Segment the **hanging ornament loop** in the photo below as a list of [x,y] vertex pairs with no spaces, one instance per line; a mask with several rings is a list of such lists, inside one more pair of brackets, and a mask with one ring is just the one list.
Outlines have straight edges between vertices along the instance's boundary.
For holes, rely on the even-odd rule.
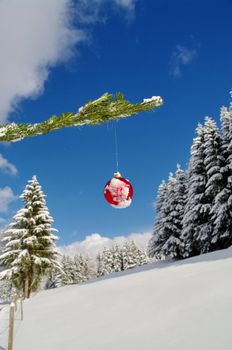
[[111,206],[115,208],[120,209],[126,208],[130,206],[132,202],[133,192],[133,188],[129,180],[122,177],[121,173],[119,171],[118,141],[117,130],[117,125],[115,121],[114,124],[114,133],[115,149],[116,171],[111,179],[106,184],[104,188],[104,196],[106,200]]
[[115,121],[114,124],[114,131],[115,147],[115,153],[116,167],[118,173],[119,170],[119,163],[118,148],[118,143],[117,128],[117,121]]

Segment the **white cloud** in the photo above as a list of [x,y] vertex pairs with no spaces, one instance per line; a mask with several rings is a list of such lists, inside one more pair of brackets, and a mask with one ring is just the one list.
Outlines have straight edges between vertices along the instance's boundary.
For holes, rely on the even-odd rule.
[[197,53],[197,48],[188,48],[183,46],[177,45],[171,59],[170,65],[171,67],[170,73],[175,77],[177,77],[181,76],[182,67],[190,64],[193,63],[197,56],[198,52]]
[[97,22],[105,22],[107,19],[107,10],[110,8],[118,8],[123,10],[127,18],[133,18],[135,13],[135,5],[138,0],[79,0],[76,6],[77,17],[80,22],[86,24],[93,24]]
[[6,159],[4,158],[2,154],[0,154],[0,170],[4,172],[5,173],[13,175],[16,175],[18,171],[15,165],[11,163]]
[[[79,0],[78,2],[70,0],[0,0],[0,52],[0,123],[7,121],[10,113],[14,111],[22,100],[28,98],[35,98],[43,92],[44,84],[48,77],[51,68],[65,61],[74,54],[77,44],[84,41],[88,41],[89,27],[98,21],[104,21],[107,17],[107,11],[113,8],[121,8],[129,17],[134,14],[136,0]],[[85,26],[84,30],[75,28],[74,23],[74,18],[79,26]]]
[[135,6],[136,0],[114,0],[116,4],[129,11],[133,11],[135,10]]
[[8,211],[8,206],[9,208],[10,203],[14,202],[17,198],[17,196],[15,195],[10,187],[7,186],[3,188],[0,188],[0,212],[5,213]]
[[51,67],[68,59],[72,53],[74,45],[85,39],[84,32],[72,28],[72,9],[70,0],[20,0],[0,0],[0,76],[0,122],[5,121],[10,112],[13,111],[21,99],[35,97],[43,91],[44,83],[48,76]]
[[146,250],[147,244],[151,236],[151,232],[146,232],[142,233],[132,233],[127,236],[117,236],[112,238],[101,236],[100,234],[96,233],[86,236],[85,240],[75,242],[69,245],[59,247],[63,253],[73,256],[78,253],[86,254],[92,257],[96,256],[100,252],[106,247],[111,247],[115,244],[121,245],[127,240],[133,240],[140,249]]

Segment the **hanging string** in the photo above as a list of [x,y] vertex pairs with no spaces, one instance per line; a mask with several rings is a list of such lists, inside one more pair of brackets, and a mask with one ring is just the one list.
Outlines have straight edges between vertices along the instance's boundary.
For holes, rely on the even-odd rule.
[[118,152],[118,144],[117,129],[117,124],[115,123],[117,123],[115,120],[114,125],[114,130],[115,146],[115,154],[116,164],[116,168],[117,172],[119,171],[119,167]]

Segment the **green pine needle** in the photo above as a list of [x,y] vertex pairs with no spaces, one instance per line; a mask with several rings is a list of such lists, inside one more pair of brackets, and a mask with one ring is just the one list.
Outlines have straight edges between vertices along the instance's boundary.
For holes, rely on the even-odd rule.
[[23,139],[29,137],[45,134],[55,130],[73,126],[79,127],[86,125],[98,125],[111,120],[117,120],[131,116],[141,112],[152,110],[157,107],[162,105],[163,101],[161,97],[153,97],[150,99],[146,99],[141,103],[132,104],[125,100],[123,94],[119,93],[115,95],[105,93],[98,99],[88,102],[75,113],[70,112],[66,112],[59,116],[54,115],[44,122],[32,124],[20,124],[12,123],[0,126],[0,141],[9,142],[15,142]]

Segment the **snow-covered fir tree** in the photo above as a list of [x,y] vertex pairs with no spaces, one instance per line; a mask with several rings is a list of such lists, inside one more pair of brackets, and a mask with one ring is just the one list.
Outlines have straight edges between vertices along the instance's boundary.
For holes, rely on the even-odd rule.
[[212,246],[213,237],[215,233],[215,227],[213,217],[213,207],[215,198],[221,191],[223,187],[223,176],[221,171],[225,163],[225,160],[222,151],[222,143],[221,136],[217,127],[215,121],[208,117],[205,118],[204,133],[204,137],[205,147],[204,154],[205,158],[204,161],[206,170],[207,178],[206,188],[205,195],[205,206],[207,200],[208,206],[207,215],[205,218],[206,221],[205,226],[205,232],[201,233],[200,231],[198,237],[196,237],[197,241],[201,241],[201,253],[204,253],[213,250],[213,244]]
[[164,244],[161,249],[161,254],[167,257],[180,258],[182,257],[181,252],[182,241],[181,240],[182,225],[185,207],[186,197],[187,180],[187,176],[185,171],[181,169],[178,164],[177,167],[175,178],[171,176],[169,180],[168,189],[168,195],[166,207],[167,214],[167,218],[166,225],[169,226],[169,236]]
[[133,241],[125,241],[122,246],[114,245],[110,248],[104,248],[103,252],[98,254],[97,259],[97,275],[100,276],[106,275],[115,272],[117,272],[138,266],[140,266],[148,263],[148,257],[146,253],[138,248]]
[[102,252],[97,255],[97,276],[102,276],[115,272],[121,271],[122,269],[122,263],[121,250],[118,246],[114,246],[110,248],[105,248]]
[[25,298],[29,298],[32,291],[37,290],[43,276],[51,269],[61,269],[57,260],[59,255],[55,243],[58,237],[52,234],[58,230],[52,228],[53,220],[49,213],[45,200],[45,196],[37,180],[36,176],[33,176],[32,180],[28,181],[27,185],[21,196],[25,206],[17,212],[5,233],[3,240],[5,247],[3,254],[1,254],[0,259],[1,264],[6,268],[0,275],[0,278],[10,280],[17,289],[22,290]]
[[[215,196],[215,199],[213,204],[212,213],[214,228],[212,239],[211,241],[213,249],[219,249],[226,248],[232,245],[232,101],[228,108],[224,106],[221,110],[221,116],[220,114],[221,123],[222,151],[223,158],[220,172],[222,175],[222,180],[220,190]],[[232,98],[232,91],[231,96]]]
[[196,240],[196,236],[200,239],[201,235],[207,236],[208,233],[207,228],[207,222],[210,208],[206,199],[205,190],[206,192],[207,174],[205,164],[204,128],[200,123],[196,130],[196,135],[191,148],[191,154],[188,172],[188,187],[185,210],[183,220],[183,228],[181,238],[183,242],[182,253],[183,258],[200,254],[201,250],[201,242]]
[[101,254],[98,255],[98,276],[106,275],[111,273],[114,272],[114,268],[113,261],[114,259],[112,249],[106,248],[104,248]]
[[184,243],[182,252],[184,257],[195,255],[208,252],[212,249],[212,239],[214,232],[214,226],[212,216],[212,210],[215,197],[220,191],[222,187],[222,179],[221,169],[223,162],[223,158],[221,144],[221,137],[215,122],[210,118],[206,116],[204,127],[200,125],[197,129],[197,136],[193,143],[189,168],[188,189],[185,212],[183,220],[183,227],[182,238]]
[[83,254],[77,254],[74,256],[74,260],[75,278],[74,283],[79,283],[84,282],[94,277],[95,277],[95,273],[91,260],[86,256],[81,255]]
[[122,269],[125,270],[133,268],[137,266],[139,266],[145,263],[145,257],[140,249],[135,245],[134,241],[126,241],[123,245],[121,249],[122,263]]
[[64,274],[65,275],[63,268],[62,270],[62,265],[60,262],[61,270],[50,270],[46,276],[46,279],[44,285],[44,289],[51,289],[60,287],[64,285],[63,283],[63,279],[65,278]]
[[117,244],[113,246],[111,250],[113,258],[113,270],[114,272],[118,272],[122,270],[123,266],[122,257],[122,255],[120,247]]
[[103,259],[103,255],[102,253],[98,253],[97,258],[96,256],[97,272],[97,276],[99,277],[104,275],[104,270]]
[[136,260],[137,266],[141,266],[147,264],[149,261],[149,259],[146,252],[137,247],[133,241],[132,242],[132,246],[134,246],[134,248],[133,248],[135,252],[136,258]]
[[[149,254],[152,258],[154,256],[160,259],[167,256],[172,257],[180,258],[181,242],[180,238],[182,227],[182,222],[184,207],[185,197],[186,179],[185,172],[178,168],[177,170],[178,180],[170,173],[168,182],[167,187],[163,189],[165,192],[161,192],[161,203],[162,205],[160,210],[159,215],[155,223],[153,232],[153,236],[149,244]],[[162,191],[162,186],[159,190]]]
[[60,263],[61,267],[61,271],[59,270],[53,271],[48,277],[46,284],[46,289],[54,288],[58,287],[72,284],[76,284],[84,282],[92,278],[96,277],[96,273],[92,262],[89,258],[81,254],[77,254],[73,257],[67,255],[63,255]]
[[61,270],[55,270],[51,271],[47,278],[47,281],[45,287],[47,289],[55,288],[76,283],[74,282],[77,278],[75,269],[75,265],[73,260],[70,256],[66,255],[62,255],[61,261],[60,262]]
[[153,233],[151,238],[148,244],[148,255],[149,257],[153,257],[158,255],[160,258],[159,254],[161,247],[165,241],[165,237],[162,236],[161,231],[163,227],[166,216],[165,207],[168,195],[168,190],[167,185],[163,180],[159,187],[156,202],[156,216],[154,225],[153,229]]
[[[63,255],[61,262],[61,266],[64,273],[60,275],[61,280],[60,281],[60,285],[62,286],[66,285],[73,284],[76,279],[77,279],[74,262],[72,258],[71,257],[67,255]],[[58,273],[59,275],[59,272]]]
[[88,278],[88,264],[86,259],[80,254],[76,254],[73,258],[73,268],[74,270],[73,283],[80,283],[86,281]]

